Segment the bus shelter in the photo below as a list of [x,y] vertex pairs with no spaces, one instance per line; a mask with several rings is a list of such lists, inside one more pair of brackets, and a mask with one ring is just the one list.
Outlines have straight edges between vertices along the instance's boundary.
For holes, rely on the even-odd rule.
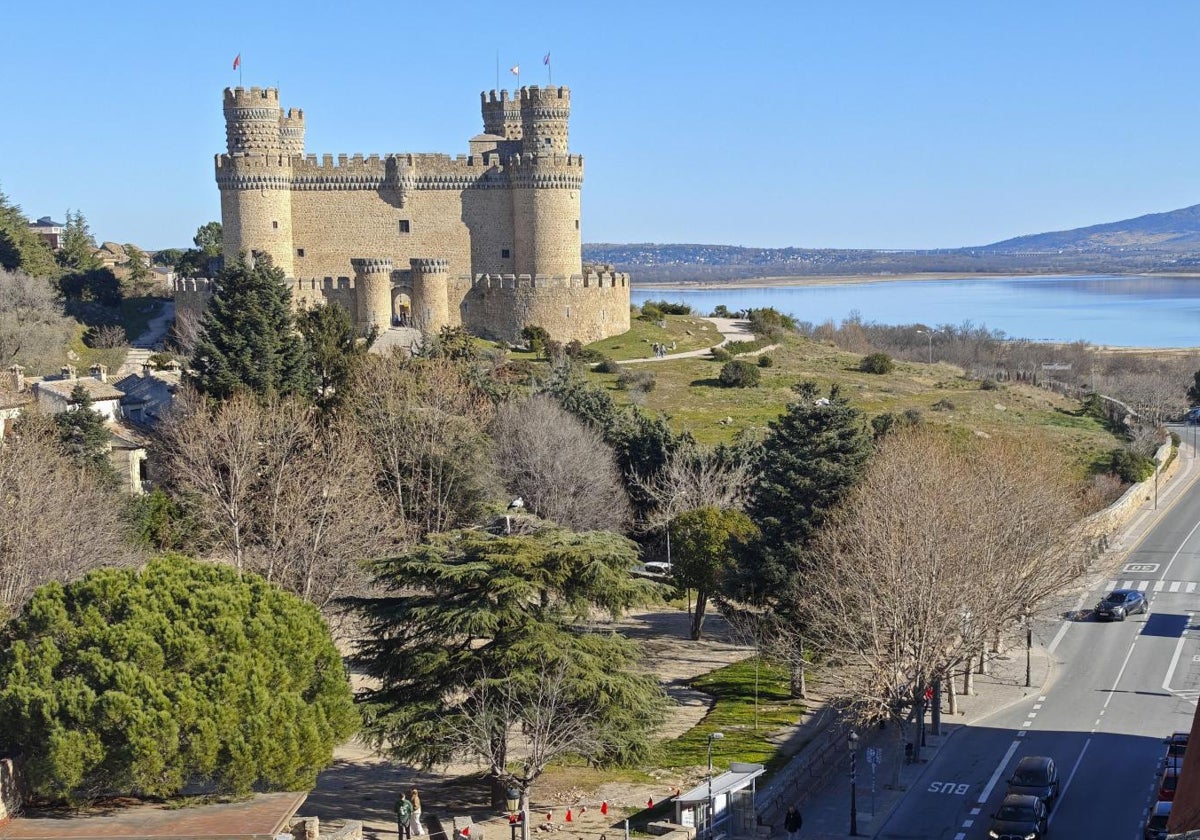
[[675,823],[695,828],[700,839],[707,840],[720,836],[737,837],[751,837],[756,829],[756,779],[766,771],[763,764],[732,762],[729,770],[711,779],[711,784],[707,781],[675,798]]

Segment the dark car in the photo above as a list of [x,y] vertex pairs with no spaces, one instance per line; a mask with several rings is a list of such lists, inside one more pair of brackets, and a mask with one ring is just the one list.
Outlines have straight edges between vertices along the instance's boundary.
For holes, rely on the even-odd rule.
[[1096,605],[1094,612],[1097,619],[1104,619],[1122,621],[1129,615],[1145,613],[1149,607],[1144,594],[1138,590],[1122,589],[1115,589]]
[[1008,781],[1008,794],[1036,796],[1050,808],[1059,793],[1059,780],[1055,763],[1051,758],[1043,756],[1026,756],[1020,760],[1012,776]]
[[1176,765],[1168,764],[1163,770],[1162,774],[1159,781],[1157,798],[1159,802],[1166,802],[1173,801],[1179,778],[1180,772],[1180,768]]
[[1046,834],[1048,812],[1044,803],[1035,796],[1011,794],[1005,796],[998,811],[992,814],[992,822],[987,836],[995,840],[1041,840]]
[[1167,826],[1173,802],[1156,802],[1151,812],[1144,829],[1144,840],[1165,840],[1168,836]]
[[1186,731],[1177,731],[1163,741],[1168,747],[1165,758],[1165,763],[1169,765],[1181,766],[1186,750],[1190,733]]

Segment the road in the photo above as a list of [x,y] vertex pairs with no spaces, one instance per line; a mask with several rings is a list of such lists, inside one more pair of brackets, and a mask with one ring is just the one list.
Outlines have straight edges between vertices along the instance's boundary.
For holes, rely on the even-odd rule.
[[[1175,730],[1189,730],[1200,692],[1200,633],[1192,620],[1200,605],[1200,485],[1199,481],[1174,501],[1110,578],[1101,582],[1074,605],[1064,604],[1063,615],[1036,628],[1039,637],[1050,640],[1046,651],[1056,659],[1055,675],[1045,691],[955,734],[875,836],[892,840],[915,838],[958,840],[987,837],[989,817],[1004,796],[1006,780],[1022,755],[1049,755],[1058,765],[1063,790],[1049,820],[1049,836],[1067,837],[1140,838],[1146,813],[1156,798],[1158,766],[1165,749],[1161,740]],[[1087,609],[1115,586],[1142,589],[1149,598],[1150,613],[1112,624],[1071,617],[1073,610]],[[1192,457],[1191,447],[1183,447],[1181,457]]]

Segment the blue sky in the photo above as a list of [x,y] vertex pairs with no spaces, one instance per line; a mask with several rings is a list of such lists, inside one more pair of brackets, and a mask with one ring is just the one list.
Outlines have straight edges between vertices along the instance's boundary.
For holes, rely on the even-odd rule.
[[284,106],[305,108],[308,153],[466,152],[468,138],[481,130],[478,92],[495,87],[497,50],[503,86],[514,87],[506,68],[521,63],[521,84],[546,84],[542,55],[551,50],[554,82],[572,87],[571,148],[586,158],[584,242],[684,242],[767,246],[917,248],[982,244],[1022,234],[1075,227],[1200,203],[1200,102],[1200,4],[1187,0],[1142,4],[1111,2],[711,2],[498,3],[312,2],[66,2],[49,4],[9,2],[0,21],[0,188],[32,218],[81,208],[98,237],[155,248],[187,245],[197,226],[220,215],[211,157],[225,146],[220,90],[239,81],[231,60],[241,52],[245,85],[279,86]]

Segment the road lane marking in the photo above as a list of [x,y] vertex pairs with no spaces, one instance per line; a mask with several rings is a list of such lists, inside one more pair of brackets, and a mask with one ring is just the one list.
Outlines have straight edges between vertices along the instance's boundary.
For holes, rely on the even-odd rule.
[[[1179,547],[1174,553],[1163,571],[1161,576],[1165,578],[1171,567],[1182,551],[1188,541],[1200,527],[1200,521],[1198,521],[1184,538]],[[1193,583],[1188,585],[1188,593],[1192,592],[1196,584]]]
[[1113,684],[1103,706],[1105,710],[1115,694],[1122,675],[1130,660],[1136,640],[1131,644],[1124,661]]
[[1190,581],[1186,586],[1185,592],[1189,594],[1193,593],[1196,587],[1196,583]]
[[1174,593],[1178,592],[1181,585],[1181,581],[1173,581],[1169,588],[1169,592]]
[[[1066,781],[1059,794],[1059,803],[1063,800],[1078,770],[1084,755],[1092,740],[1090,737],[1085,743]],[[1053,821],[1055,817],[1061,810],[1061,808],[1055,808],[1051,813],[1047,821],[1047,826]]]
[[1142,581],[1136,586],[1137,590],[1143,592],[1147,591],[1150,581]]
[[1158,592],[1162,591],[1167,581],[1159,580],[1154,582],[1153,592]]
[[[1047,649],[1047,655],[1053,655],[1055,650],[1069,628],[1074,622],[1062,619],[1060,627]],[[1084,592],[1079,598],[1073,610],[1073,614],[1077,614],[1081,611],[1088,593]],[[1044,697],[1038,699],[1044,699]]]
[[1110,590],[1117,588],[1118,580],[1109,580],[1108,583],[1107,589]]
[[977,801],[980,805],[985,804],[1001,775],[1017,749],[1019,745],[1019,741],[1014,740],[1005,754],[1002,760],[996,768],[984,789],[981,793]]

